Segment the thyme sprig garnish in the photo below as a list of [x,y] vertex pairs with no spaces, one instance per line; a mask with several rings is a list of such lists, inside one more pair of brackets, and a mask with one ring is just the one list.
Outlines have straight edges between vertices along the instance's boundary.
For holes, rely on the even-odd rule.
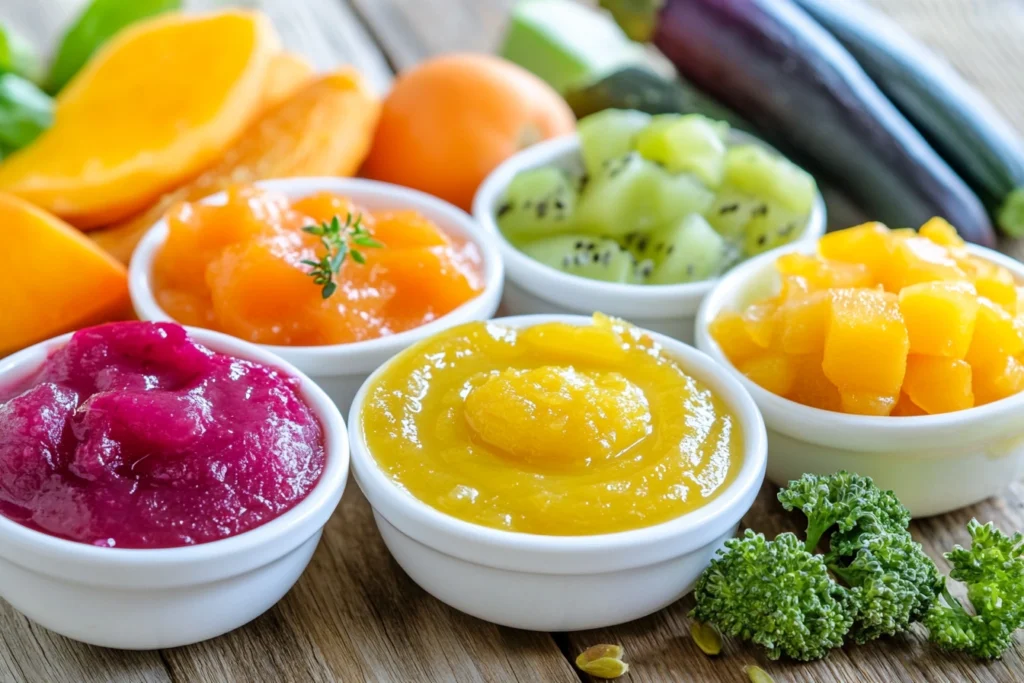
[[333,295],[337,288],[336,276],[348,255],[358,264],[365,264],[365,258],[362,252],[352,247],[350,242],[360,247],[371,248],[378,248],[385,246],[374,239],[362,224],[362,215],[348,213],[344,222],[337,216],[318,225],[311,225],[301,228],[304,232],[318,236],[325,252],[318,260],[302,259],[301,264],[310,266],[311,270],[308,274],[312,277],[315,284],[321,287],[322,298],[326,299]]

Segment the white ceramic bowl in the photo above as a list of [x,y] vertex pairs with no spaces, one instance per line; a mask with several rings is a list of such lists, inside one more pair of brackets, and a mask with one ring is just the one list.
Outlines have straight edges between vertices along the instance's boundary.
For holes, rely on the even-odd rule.
[[[726,275],[704,301],[697,318],[697,346],[731,372],[754,398],[768,428],[768,479],[781,486],[805,473],[829,474],[843,469],[872,477],[881,488],[893,490],[916,518],[943,513],[992,497],[1024,474],[1024,393],[983,406],[947,414],[913,417],[880,417],[849,415],[805,406],[771,393],[749,380],[730,363],[708,331],[708,326],[722,310],[736,310],[777,290],[780,282],[773,263],[780,254],[792,251],[814,252],[814,245],[787,246],[757,257]],[[1018,282],[1024,282],[1024,264],[986,248],[968,245],[969,252],[1011,270]]]
[[[670,285],[639,285],[601,282],[564,273],[534,260],[520,251],[504,238],[496,223],[496,210],[511,180],[521,171],[542,166],[556,166],[575,173],[582,171],[578,135],[572,134],[532,146],[505,161],[486,178],[474,198],[473,213],[477,221],[498,244],[504,260],[507,275],[502,303],[502,314],[565,313],[589,315],[597,311],[627,319],[639,326],[689,343],[693,341],[695,316],[702,300],[716,283],[715,279],[700,282]],[[822,197],[818,193],[800,241],[816,241],[826,230],[826,209]],[[748,134],[734,130],[729,133],[735,142],[760,144],[771,149],[767,144]]]
[[[95,645],[125,649],[156,649],[190,644],[218,636],[248,623],[278,602],[302,575],[321,537],[322,528],[339,504],[347,480],[349,460],[348,436],[342,416],[326,394],[296,368],[255,345],[215,332],[189,327],[192,338],[214,350],[276,367],[300,380],[300,393],[324,427],[327,461],[320,480],[307,497],[291,510],[262,526],[230,538],[194,546],[165,549],[121,549],[101,548],[57,538],[28,528],[0,515],[0,596],[28,618],[64,636]],[[33,346],[0,361],[0,385],[13,384],[37,369],[51,351],[68,342],[70,333]]]
[[[390,336],[355,343],[307,347],[263,345],[308,375],[322,387],[343,412],[347,410],[354,395],[367,376],[381,364],[416,341],[443,329],[470,321],[488,319],[494,314],[500,301],[504,277],[503,262],[495,239],[483,232],[468,214],[436,197],[414,190],[372,180],[328,177],[309,177],[256,182],[259,187],[281,192],[291,198],[300,198],[323,190],[344,195],[371,211],[391,209],[409,209],[417,211],[434,222],[448,234],[471,241],[478,246],[482,255],[484,272],[484,289],[478,296],[445,315],[422,326]],[[134,252],[129,269],[129,288],[136,314],[143,320],[172,320],[159,305],[154,295],[151,271],[154,258],[167,237],[167,223],[163,219],[149,230]],[[225,194],[219,193],[202,201],[213,204],[224,204]]]
[[[657,611],[686,594],[722,544],[734,534],[743,515],[750,509],[763,481],[765,464],[766,440],[763,422],[751,398],[737,382],[705,355],[688,346],[660,334],[652,335],[687,371],[713,389],[736,414],[744,437],[743,464],[734,481],[709,504],[668,522],[632,531],[592,536],[548,536],[510,532],[472,524],[444,514],[400,489],[378,466],[363,438],[361,415],[368,388],[387,365],[371,375],[354,400],[350,415],[354,477],[372,506],[377,526],[392,555],[414,581],[435,597],[461,611],[501,625],[541,631],[564,631],[603,627],[632,620]],[[518,328],[555,320],[589,326],[591,318],[562,315],[534,315],[496,319],[499,323]]]

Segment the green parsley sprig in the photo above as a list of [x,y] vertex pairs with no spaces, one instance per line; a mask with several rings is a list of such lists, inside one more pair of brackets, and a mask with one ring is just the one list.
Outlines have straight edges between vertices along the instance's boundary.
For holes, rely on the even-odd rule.
[[329,222],[302,227],[302,231],[319,237],[325,252],[318,260],[304,260],[300,262],[311,267],[309,274],[315,284],[321,287],[322,298],[326,299],[333,295],[337,288],[336,276],[348,255],[358,264],[365,264],[365,258],[362,252],[352,247],[349,242],[361,247],[370,248],[378,248],[385,246],[374,239],[362,224],[362,216],[348,213],[343,224],[338,216],[334,216]]

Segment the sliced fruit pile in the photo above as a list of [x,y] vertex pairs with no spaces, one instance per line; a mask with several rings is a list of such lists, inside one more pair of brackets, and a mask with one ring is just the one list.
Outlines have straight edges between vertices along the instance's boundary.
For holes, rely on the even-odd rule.
[[673,284],[711,279],[739,260],[790,242],[803,234],[817,191],[811,176],[782,157],[757,144],[729,144],[729,124],[697,115],[666,114],[653,117],[639,111],[607,110],[580,120],[578,127],[584,172],[579,176],[553,166],[522,171],[512,180],[497,210],[497,222],[505,237],[530,257],[563,272],[602,281],[638,284]]
[[876,222],[825,235],[819,242],[816,254],[787,253],[775,262],[781,281],[781,292],[738,311],[724,311],[711,323],[710,332],[731,362],[753,381],[772,392],[813,407],[856,414],[907,416],[952,412],[1006,398],[1024,389],[1024,306],[1013,276],[1007,269],[969,254],[952,225],[935,217],[919,229],[891,230]]

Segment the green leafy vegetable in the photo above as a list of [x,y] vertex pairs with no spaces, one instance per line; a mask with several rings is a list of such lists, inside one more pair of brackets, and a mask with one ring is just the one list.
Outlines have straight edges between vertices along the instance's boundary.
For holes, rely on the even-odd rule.
[[312,267],[309,273],[315,284],[322,287],[321,294],[324,299],[330,298],[337,289],[335,278],[348,254],[356,263],[365,264],[365,258],[361,252],[350,247],[349,240],[360,246],[370,248],[380,248],[382,244],[374,239],[361,223],[361,214],[354,217],[349,212],[343,225],[337,215],[329,222],[325,222],[318,226],[314,225],[303,227],[303,231],[320,237],[320,242],[326,251],[319,260],[302,260],[301,263]]
[[41,62],[34,46],[19,34],[9,27],[0,24],[0,73],[14,73],[27,79],[35,81],[41,77]]
[[990,659],[999,657],[1011,646],[1015,630],[1024,628],[1024,539],[1019,532],[1009,537],[989,523],[984,526],[972,518],[967,528],[972,540],[971,547],[967,549],[957,546],[945,556],[952,566],[950,577],[966,584],[968,599],[976,614],[971,614],[943,587],[942,598],[932,605],[924,621],[930,632],[930,640],[943,649],[964,651],[978,658]]
[[0,158],[4,157],[31,142],[52,124],[53,110],[53,101],[33,83],[14,73],[0,74]]
[[785,533],[770,541],[748,529],[743,537],[730,539],[700,578],[695,588],[696,604],[692,617],[713,624],[726,634],[763,645],[771,659],[783,656],[805,661],[824,657],[830,649],[840,646],[852,623],[852,606],[850,593],[831,579],[822,556],[809,553],[796,535]]
[[47,91],[57,93],[85,64],[98,48],[123,28],[135,22],[164,12],[181,8],[181,0],[93,0],[64,36],[53,62],[46,83]]

